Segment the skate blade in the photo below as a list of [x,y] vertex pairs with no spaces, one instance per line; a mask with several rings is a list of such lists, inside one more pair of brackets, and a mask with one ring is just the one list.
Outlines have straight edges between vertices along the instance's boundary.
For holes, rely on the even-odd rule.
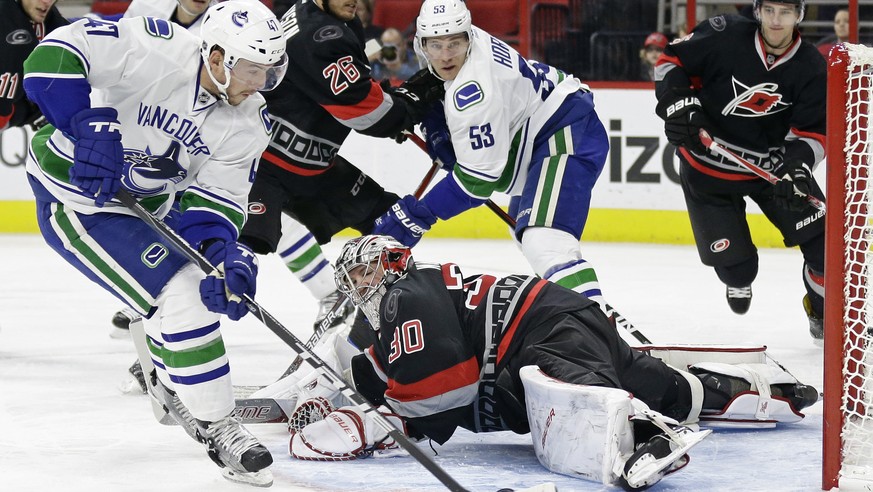
[[110,338],[118,340],[123,340],[127,339],[128,340],[131,338],[129,329],[124,329],[113,326],[110,330],[109,335]]
[[147,394],[147,389],[142,387],[136,377],[128,372],[125,377],[118,386],[120,392],[125,395],[134,395],[134,396]]
[[255,472],[239,472],[226,467],[221,468],[221,473],[224,478],[232,482],[260,487],[269,487],[273,485],[273,476],[270,470],[266,469]]

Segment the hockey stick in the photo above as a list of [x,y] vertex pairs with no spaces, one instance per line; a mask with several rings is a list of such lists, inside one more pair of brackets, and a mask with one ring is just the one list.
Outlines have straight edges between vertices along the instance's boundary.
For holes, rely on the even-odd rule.
[[[643,344],[652,344],[653,342],[635,326],[609,304],[606,303],[607,315],[614,315],[615,322],[624,329],[636,339]],[[489,199],[484,204],[513,230],[516,226],[516,220],[502,208]],[[408,138],[414,142],[422,151],[427,152],[427,148],[426,144],[421,137],[411,132],[406,132]],[[432,176],[441,165],[440,160],[434,160],[431,170],[427,177],[432,178]],[[423,192],[423,188],[419,190]]]
[[[488,199],[484,204],[506,223],[511,227],[515,227],[515,220],[504,210],[490,199]],[[411,132],[407,134],[408,138],[416,144],[423,151],[427,152],[426,144],[421,137]],[[442,165],[440,160],[434,160],[428,176],[432,179],[433,176]],[[416,194],[416,198],[420,198],[420,194]],[[425,190],[421,189],[419,191],[423,192]]]
[[[333,322],[345,308],[346,304],[351,301],[346,296],[342,296],[333,306],[310,337],[305,344],[307,349],[312,349],[331,326]],[[440,167],[438,162],[434,162],[432,166],[426,174],[414,192],[415,198],[420,198],[435,176]],[[280,377],[280,380],[295,372],[302,365],[303,359],[298,355],[294,360]]]
[[[609,304],[606,304],[607,315],[614,315],[615,322],[624,329],[636,339],[643,344],[652,344],[651,340],[649,339],[613,307]],[[513,230],[516,226],[516,220],[498,205],[489,199],[485,204],[490,209],[505,223]],[[410,133],[407,136],[422,150],[427,152],[426,144],[418,135]],[[434,160],[432,169],[437,169],[440,165],[439,160]]]
[[[748,161],[713,140],[706,130],[701,128],[699,132],[699,137],[703,145],[715,153],[745,168],[765,180],[774,185],[780,181],[780,178],[759,166]],[[826,214],[826,206],[821,200],[810,194],[804,194],[798,190],[795,185],[794,190],[796,194],[805,196],[806,200],[814,207]]]
[[[320,371],[330,383],[382,428],[391,437],[415,459],[425,467],[436,478],[451,491],[464,492],[468,490],[462,486],[431,458],[427,455],[380,413],[358,392],[347,384],[341,376],[316,355],[306,348],[300,340],[262,307],[247,295],[243,295],[243,300],[249,311],[316,370]],[[195,264],[207,275],[221,275],[220,271],[210,263],[184,239],[162,221],[148,211],[131,195],[126,190],[120,189],[115,197],[146,223],[175,249]]]

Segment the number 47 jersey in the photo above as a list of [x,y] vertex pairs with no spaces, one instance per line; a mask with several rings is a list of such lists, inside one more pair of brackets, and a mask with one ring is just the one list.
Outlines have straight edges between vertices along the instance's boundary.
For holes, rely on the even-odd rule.
[[217,99],[200,85],[201,63],[198,38],[168,21],[146,17],[137,17],[113,22],[86,18],[53,32],[38,46],[25,63],[25,88],[37,101],[51,123],[34,135],[26,169],[56,198],[80,213],[109,212],[130,214],[127,208],[116,201],[107,202],[102,208],[69,181],[68,171],[73,162],[74,144],[69,135],[70,117],[86,108],[108,107],[117,110],[124,151],[122,186],[141,199],[144,206],[162,216],[169,211],[177,193],[185,192],[182,203],[198,210],[238,231],[244,221],[247,198],[258,160],[269,140],[269,122],[263,97],[255,92],[236,106]]
[[502,192],[512,195],[521,194],[534,147],[542,137],[548,138],[558,130],[586,116],[594,109],[593,98],[586,85],[574,77],[548,65],[524,58],[509,45],[478,28],[472,27],[471,53],[455,79],[446,84],[445,113],[458,163],[455,169],[455,176],[471,194],[485,199],[493,192]]

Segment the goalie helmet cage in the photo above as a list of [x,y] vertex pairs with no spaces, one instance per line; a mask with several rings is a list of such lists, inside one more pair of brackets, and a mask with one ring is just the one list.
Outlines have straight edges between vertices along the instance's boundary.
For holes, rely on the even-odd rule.
[[873,191],[868,177],[871,164],[873,109],[873,49],[864,46],[844,44],[836,47],[830,53],[828,70],[827,165],[826,266],[825,288],[826,292],[824,339],[824,407],[822,488],[827,491],[836,486],[843,490],[871,490],[873,486],[873,330],[873,291],[870,284],[873,271]]

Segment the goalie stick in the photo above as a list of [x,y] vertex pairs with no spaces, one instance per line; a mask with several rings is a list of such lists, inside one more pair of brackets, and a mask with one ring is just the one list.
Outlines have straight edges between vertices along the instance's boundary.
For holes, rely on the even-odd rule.
[[[759,166],[750,162],[728,149],[714,141],[710,135],[702,127],[699,132],[699,137],[703,145],[715,153],[745,168],[765,180],[774,185],[780,181],[780,178]],[[795,185],[794,190],[796,194],[804,195],[807,201],[814,207],[824,213],[826,213],[826,204],[811,194],[804,194],[798,190]]]
[[[461,485],[430,457],[426,454],[380,413],[357,391],[348,385],[340,375],[306,347],[298,338],[248,295],[241,296],[248,310],[270,330],[303,358],[309,364],[318,371],[337,389],[382,428],[405,450],[445,486],[453,492],[467,492],[466,488]],[[195,264],[207,275],[221,275],[220,271],[186,241],[167,225],[144,208],[137,200],[124,189],[120,189],[115,197],[163,238],[175,249]]]

